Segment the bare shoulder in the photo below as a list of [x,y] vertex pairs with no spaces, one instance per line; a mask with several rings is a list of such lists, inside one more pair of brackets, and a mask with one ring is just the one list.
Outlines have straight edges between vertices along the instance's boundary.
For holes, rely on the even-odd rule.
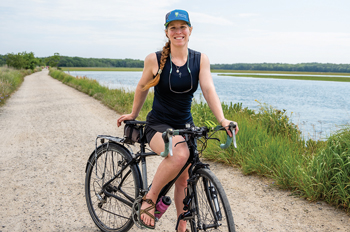
[[201,53],[200,68],[200,73],[202,74],[206,74],[210,73],[210,64],[209,59],[207,55],[203,53]]
[[156,53],[151,53],[147,55],[145,59],[145,63],[146,61],[149,62],[156,62],[157,60]]
[[152,72],[153,76],[154,75],[157,73],[158,69],[158,63],[156,53],[150,53],[150,54],[146,56],[144,63],[144,70],[148,70],[148,71]]
[[206,64],[210,63],[209,60],[208,56],[206,54],[202,53],[201,54],[201,66],[202,64]]

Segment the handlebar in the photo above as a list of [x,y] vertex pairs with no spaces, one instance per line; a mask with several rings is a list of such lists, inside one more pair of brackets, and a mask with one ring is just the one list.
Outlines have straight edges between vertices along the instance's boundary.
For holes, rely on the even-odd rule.
[[221,144],[220,147],[220,148],[225,149],[229,147],[233,140],[233,144],[236,149],[237,147],[235,133],[236,123],[235,125],[232,121],[229,125],[229,128],[232,134],[232,137],[230,137],[227,133],[226,142],[225,144]]
[[[191,134],[198,138],[203,136],[207,137],[207,133],[208,131],[207,127],[192,127],[186,129],[174,130],[170,128],[163,132],[162,137],[164,141],[165,145],[165,147],[164,151],[159,154],[163,157],[166,157],[169,153],[171,157],[172,155],[173,157],[172,146],[172,137],[176,135],[184,135],[188,134],[189,135]],[[225,149],[229,147],[233,140],[234,147],[237,148],[235,134],[236,123],[235,125],[232,121],[228,127],[232,134],[232,138],[227,133],[226,143],[224,144],[220,144],[220,148]],[[222,130],[226,130],[225,127],[219,126],[218,126],[214,129],[215,131]]]

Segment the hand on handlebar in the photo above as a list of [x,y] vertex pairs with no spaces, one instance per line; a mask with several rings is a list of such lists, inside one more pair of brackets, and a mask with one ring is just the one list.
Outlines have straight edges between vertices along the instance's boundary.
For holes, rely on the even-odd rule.
[[[195,127],[196,129],[193,130],[189,132],[181,130],[174,130],[170,128],[163,132],[162,137],[164,141],[165,148],[163,152],[162,151],[160,155],[163,157],[167,157],[169,153],[171,157],[173,155],[172,150],[172,137],[175,135],[182,135],[195,132],[196,138],[200,138],[200,137],[205,135],[205,136],[208,140],[207,136],[208,126],[206,127],[202,127],[207,129],[203,130],[201,128]],[[227,134],[226,141],[226,143],[220,145],[220,148],[224,149],[228,148],[231,144],[233,142],[234,147],[237,148],[235,135],[237,134],[238,130],[238,128],[237,123],[226,120],[230,123],[225,127],[221,126],[217,126],[214,130],[216,131],[219,130],[226,130]]]
[[231,137],[233,136],[232,132],[229,128],[230,123],[231,123],[235,124],[236,128],[235,126],[235,134],[236,136],[239,130],[239,128],[237,122],[227,120],[226,118],[221,124],[224,128],[225,127],[226,130],[228,135]]
[[225,149],[233,142],[234,147],[237,148],[236,140],[236,136],[235,136],[238,132],[238,127],[237,123],[231,121],[228,125],[223,128],[225,128],[228,135],[225,144],[221,144],[220,147],[223,149]]

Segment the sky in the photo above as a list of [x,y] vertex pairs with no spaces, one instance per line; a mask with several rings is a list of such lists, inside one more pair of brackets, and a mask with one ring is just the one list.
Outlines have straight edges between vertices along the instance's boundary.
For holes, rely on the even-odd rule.
[[190,48],[206,54],[209,58],[211,64],[254,63],[288,63],[293,64],[311,62],[346,64],[350,64],[350,0],[344,0],[194,0],[86,0],[0,0],[0,54],[24,52],[33,52],[37,58],[50,56],[57,52],[61,55],[68,56],[121,59],[127,58],[144,60],[147,55],[161,49],[167,40],[164,31],[165,13],[175,9],[183,9],[189,12],[193,29],[189,44]]

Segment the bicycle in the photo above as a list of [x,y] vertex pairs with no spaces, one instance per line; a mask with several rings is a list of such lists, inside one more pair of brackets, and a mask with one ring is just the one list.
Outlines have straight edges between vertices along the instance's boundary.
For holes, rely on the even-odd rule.
[[[146,147],[146,142],[142,132],[147,122],[141,121],[125,121],[125,125],[136,130],[139,137],[132,139],[128,135],[122,138],[105,135],[97,136],[95,144],[96,148],[89,157],[86,167],[85,192],[88,210],[96,226],[102,231],[127,232],[134,224],[142,229],[138,219],[142,197],[147,193],[150,187],[147,182],[146,157],[158,155]],[[206,147],[208,140],[213,139],[220,140],[212,136],[219,130],[225,130],[225,127],[217,126],[212,133],[208,127],[192,127],[188,124],[185,129],[177,130],[169,129],[163,133],[163,139],[165,143],[165,149],[160,156],[172,155],[172,135],[182,135],[190,150],[190,157],[175,179],[168,183],[161,191],[157,203],[161,197],[166,195],[182,172],[190,165],[185,199],[183,200],[185,212],[179,216],[176,229],[180,220],[188,221],[192,232],[201,231],[223,231],[235,232],[235,227],[231,209],[227,197],[219,180],[209,169],[209,165],[200,162],[200,154]],[[231,122],[229,128],[233,134],[232,138],[227,135],[226,143],[219,146],[226,149],[233,142],[236,148],[234,129],[236,125]],[[134,154],[130,146],[135,143],[139,143],[140,149]],[[197,146],[198,141],[202,142],[202,149],[198,151]],[[100,139],[101,145],[97,146],[98,139]]]

